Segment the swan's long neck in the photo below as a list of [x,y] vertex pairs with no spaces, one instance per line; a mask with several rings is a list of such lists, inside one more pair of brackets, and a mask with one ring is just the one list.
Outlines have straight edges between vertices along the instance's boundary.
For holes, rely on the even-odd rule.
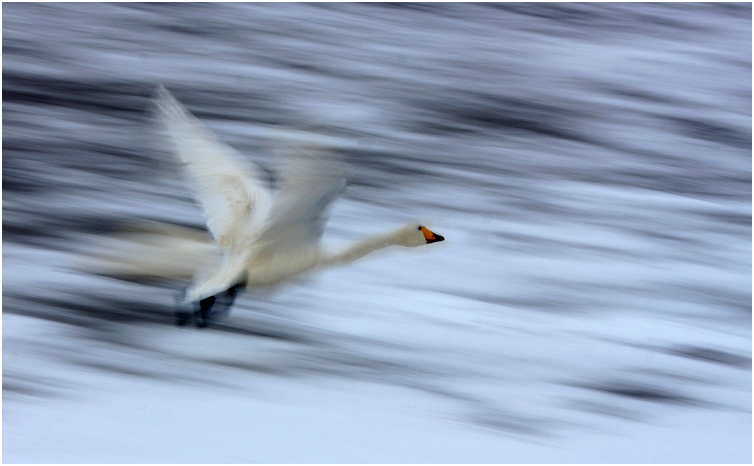
[[335,266],[344,265],[355,261],[373,252],[387,247],[401,244],[401,236],[402,230],[398,230],[387,234],[378,235],[370,237],[355,243],[346,249],[342,251],[327,255],[319,264],[323,266]]

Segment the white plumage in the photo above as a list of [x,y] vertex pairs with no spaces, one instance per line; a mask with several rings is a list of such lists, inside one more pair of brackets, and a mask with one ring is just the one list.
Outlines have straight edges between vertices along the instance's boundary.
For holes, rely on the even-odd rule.
[[[194,275],[194,282],[186,296],[187,301],[196,301],[218,294],[239,283],[245,283],[247,288],[277,284],[316,268],[349,263],[375,250],[394,245],[413,247],[445,239],[415,222],[394,232],[366,239],[341,252],[328,253],[319,248],[325,221],[324,211],[345,186],[345,169],[340,161],[326,153],[323,147],[312,144],[301,146],[283,159],[280,188],[274,196],[266,185],[263,171],[221,140],[193,115],[161,85],[155,97],[158,119],[163,127],[170,150],[183,165],[186,178],[193,188],[206,216],[207,226],[222,254],[222,260],[213,267],[200,267]],[[203,245],[196,245],[198,251],[210,255]]]

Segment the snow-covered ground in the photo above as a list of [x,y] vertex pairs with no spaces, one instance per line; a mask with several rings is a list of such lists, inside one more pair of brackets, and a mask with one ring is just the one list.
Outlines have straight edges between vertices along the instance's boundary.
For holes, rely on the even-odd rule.
[[[751,463],[751,10],[748,4],[530,4],[316,5],[4,4],[3,11],[3,459],[4,463],[384,462],[431,463],[626,462]],[[410,252],[394,250],[292,284],[272,295],[245,294],[228,319],[210,329],[175,328],[172,313],[179,284],[126,282],[91,274],[81,254],[129,221],[144,218],[200,226],[203,220],[186,187],[159,155],[148,115],[148,97],[161,82],[226,140],[274,174],[269,142],[272,124],[326,124],[346,135],[351,184],[333,206],[324,241],[339,244],[421,219],[447,241]]]

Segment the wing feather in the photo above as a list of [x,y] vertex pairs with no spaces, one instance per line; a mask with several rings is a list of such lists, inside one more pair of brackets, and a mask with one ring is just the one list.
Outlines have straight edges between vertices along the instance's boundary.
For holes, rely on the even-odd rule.
[[259,230],[269,212],[272,200],[269,191],[264,185],[264,171],[222,141],[217,136],[195,117],[164,87],[160,86],[155,97],[158,119],[164,128],[167,140],[174,155],[184,164],[185,170],[205,214],[208,228],[221,248],[228,251],[245,242]]
[[273,200],[270,217],[258,241],[267,252],[283,251],[290,253],[299,250],[310,250],[317,245],[322,235],[327,218],[326,212],[329,205],[346,186],[345,166],[340,159],[324,146],[315,143],[295,147],[281,155],[281,187]]

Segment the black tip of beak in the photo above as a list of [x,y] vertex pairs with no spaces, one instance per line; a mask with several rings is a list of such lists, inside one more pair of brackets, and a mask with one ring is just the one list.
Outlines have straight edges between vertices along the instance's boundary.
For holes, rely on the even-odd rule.
[[428,240],[427,243],[433,243],[437,242],[444,241],[445,238],[443,236],[436,234],[432,235],[434,236],[433,238]]

